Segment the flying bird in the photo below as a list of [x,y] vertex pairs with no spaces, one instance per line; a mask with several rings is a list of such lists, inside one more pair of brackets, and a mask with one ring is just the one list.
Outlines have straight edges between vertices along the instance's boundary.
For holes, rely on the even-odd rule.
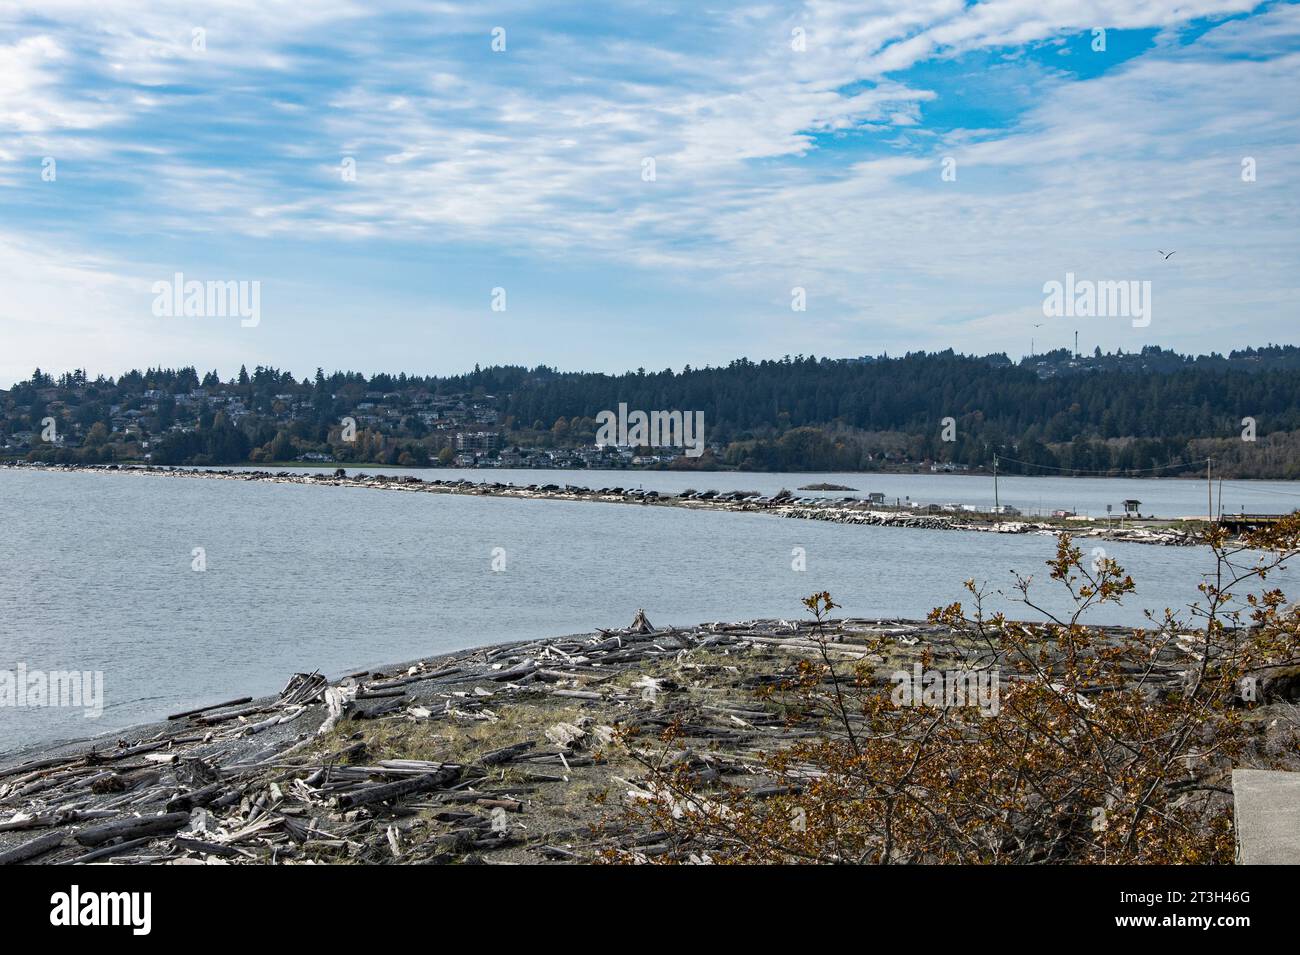
[[1157,250],[1159,255],[1160,254],[1163,256],[1166,261],[1174,254],[1176,250],[1166,253],[1162,250]]

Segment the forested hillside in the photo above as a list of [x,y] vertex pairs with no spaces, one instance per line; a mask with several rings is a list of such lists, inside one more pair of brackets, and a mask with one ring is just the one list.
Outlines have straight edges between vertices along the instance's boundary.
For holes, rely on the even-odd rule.
[[[965,356],[948,352],[856,359],[797,357],[758,362],[739,358],[724,367],[606,374],[495,366],[451,377],[323,373],[299,380],[287,371],[260,367],[223,381],[215,370],[202,376],[194,369],[133,371],[115,380],[72,372],[56,377],[41,371],[0,395],[0,433],[7,455],[42,460],[152,460],[156,463],[237,463],[321,459],[411,464],[466,463],[526,462],[529,450],[589,448],[596,440],[596,415],[625,403],[630,410],[703,412],[709,451],[700,459],[670,461],[663,455],[646,457],[663,466],[799,470],[865,470],[932,465],[988,466],[997,452],[1006,471],[1128,472],[1161,469],[1170,474],[1210,455],[1235,476],[1300,477],[1300,348],[1271,346],[1223,355],[1185,357],[1152,346],[1137,354],[1074,356],[1062,350],[1013,363],[1004,356]],[[348,440],[340,426],[347,416],[357,422],[360,438]],[[42,435],[52,418],[57,440]]]

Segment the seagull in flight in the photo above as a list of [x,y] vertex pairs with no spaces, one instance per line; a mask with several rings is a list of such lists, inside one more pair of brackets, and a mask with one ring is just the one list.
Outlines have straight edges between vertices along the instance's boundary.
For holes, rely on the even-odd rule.
[[1162,250],[1157,250],[1159,255],[1160,253],[1166,261],[1174,254],[1176,250],[1166,253]]

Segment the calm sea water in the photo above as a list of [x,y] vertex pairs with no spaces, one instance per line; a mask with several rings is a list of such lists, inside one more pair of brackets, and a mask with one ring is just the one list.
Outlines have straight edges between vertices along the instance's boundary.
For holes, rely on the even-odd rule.
[[[749,490],[771,495],[784,488],[794,490],[815,483],[838,484],[855,490],[842,492],[806,492],[814,497],[864,496],[871,491],[884,493],[889,500],[992,506],[995,500],[991,475],[949,474],[772,473],[510,469],[387,469],[390,474],[408,474],[427,479],[512,483],[519,485],[554,483],[591,487],[614,486],[678,493],[686,489]],[[1124,499],[1139,499],[1142,514],[1163,517],[1203,516],[1207,511],[1207,484],[1205,479],[1132,479],[999,476],[998,501],[1025,510],[1069,509],[1086,516],[1105,516],[1108,504],[1119,515]],[[1289,512],[1300,506],[1300,481],[1212,481],[1214,511],[1261,513]],[[299,472],[333,472],[334,467],[290,469]],[[383,468],[368,468],[350,473],[385,473]]]
[[[616,504],[539,501],[148,476],[0,471],[0,668],[101,670],[107,707],[98,720],[69,709],[0,707],[0,752],[39,741],[92,735],[238,695],[277,692],[293,671],[319,669],[329,675],[494,642],[626,626],[640,607],[656,625],[801,615],[800,597],[828,588],[850,617],[922,616],[935,606],[964,598],[960,581],[971,576],[1007,587],[1011,570],[1037,574],[1043,603],[1065,608],[1042,566],[1054,549],[1051,537],[845,526],[752,514],[699,512]],[[1094,614],[1095,622],[1139,623],[1142,610],[1187,605],[1210,562],[1202,550],[1107,543],[1107,550],[1136,577],[1140,591],[1127,605]],[[790,476],[716,475],[693,483],[764,488],[790,482]],[[877,489],[881,479],[801,475],[798,483],[825,478]],[[955,487],[960,477],[890,478]],[[792,571],[792,549],[806,550],[807,572]],[[623,475],[643,481],[681,481],[681,474]],[[207,571],[193,571],[193,550],[204,548]],[[494,552],[505,557],[504,571],[493,571]],[[1292,578],[1282,575],[1276,584],[1289,591]],[[523,472],[533,482],[546,472]]]

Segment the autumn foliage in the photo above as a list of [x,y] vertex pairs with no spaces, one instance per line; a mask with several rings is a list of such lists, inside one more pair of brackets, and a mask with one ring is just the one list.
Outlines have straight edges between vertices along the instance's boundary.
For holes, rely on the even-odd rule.
[[[900,702],[888,676],[895,649],[886,636],[865,643],[870,656],[850,667],[832,653],[838,639],[830,593],[806,598],[821,650],[795,666],[792,678],[759,691],[769,706],[786,714],[788,726],[811,731],[760,755],[769,782],[760,798],[716,772],[700,772],[710,761],[672,726],[657,739],[624,734],[623,743],[645,771],[638,784],[656,796],[626,809],[634,825],[668,834],[672,850],[653,861],[765,863],[1231,863],[1234,857],[1230,773],[1235,766],[1286,766],[1298,754],[1295,709],[1284,704],[1261,719],[1271,679],[1300,663],[1300,607],[1286,607],[1281,591],[1264,589],[1269,575],[1300,548],[1300,516],[1234,543],[1216,528],[1205,538],[1214,560],[1196,605],[1180,613],[1168,611],[1138,629],[1101,628],[1083,622],[1090,607],[1122,601],[1136,584],[1113,559],[1085,557],[1068,535],[1060,535],[1049,566],[1052,583],[1069,591],[1072,612],[1062,617],[1038,605],[1030,578],[1018,578],[1012,594],[1039,622],[1022,622],[983,610],[989,592],[967,580],[970,601],[933,610],[930,620],[947,628],[952,638],[921,651],[921,664],[997,675],[999,696],[996,712],[923,701]],[[633,852],[618,854],[617,861],[637,860]]]

